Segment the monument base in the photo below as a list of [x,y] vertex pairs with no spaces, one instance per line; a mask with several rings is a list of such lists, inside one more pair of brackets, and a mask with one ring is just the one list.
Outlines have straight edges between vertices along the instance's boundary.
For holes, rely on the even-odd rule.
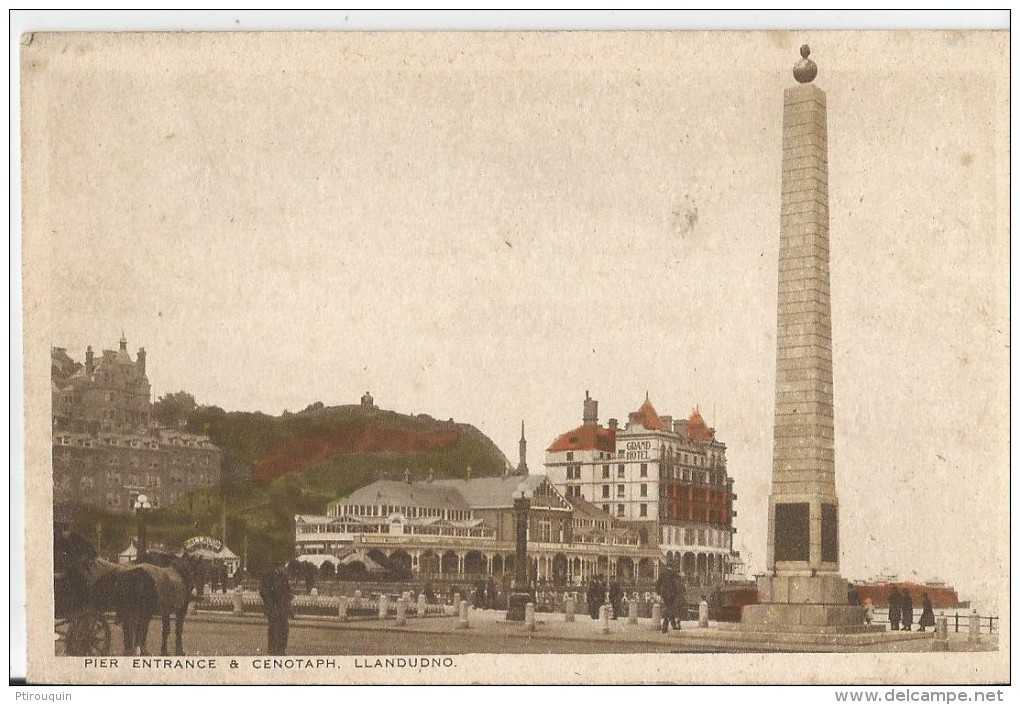
[[837,574],[818,575],[787,575],[763,576],[758,578],[758,590],[763,603],[744,607],[740,624],[733,626],[742,631],[758,631],[812,634],[846,634],[879,631],[878,627],[873,628],[865,623],[865,608],[847,604],[847,582]]
[[884,631],[881,627],[872,627],[865,622],[865,612],[864,607],[845,605],[796,604],[765,603],[744,606],[741,623],[731,625],[745,631],[772,631],[793,633],[842,634]]
[[514,592],[509,594],[508,603],[508,608],[506,616],[506,621],[521,622],[525,621],[526,605],[533,600],[528,592]]

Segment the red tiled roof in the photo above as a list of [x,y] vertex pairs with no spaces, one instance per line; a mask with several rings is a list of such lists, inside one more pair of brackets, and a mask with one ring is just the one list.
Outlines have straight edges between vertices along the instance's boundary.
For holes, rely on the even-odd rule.
[[601,426],[590,425],[579,427],[559,436],[547,450],[551,452],[578,450],[599,450],[614,453],[615,449],[615,431]]
[[648,430],[666,430],[664,424],[653,406],[647,396],[645,400],[637,412],[632,412],[629,416],[631,423],[638,422]]
[[686,429],[688,434],[692,439],[705,441],[714,439],[714,433],[707,425],[700,413],[695,408],[689,417]]

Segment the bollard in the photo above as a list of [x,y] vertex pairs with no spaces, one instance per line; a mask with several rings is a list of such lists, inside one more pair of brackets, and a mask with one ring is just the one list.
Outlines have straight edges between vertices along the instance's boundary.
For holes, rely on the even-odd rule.
[[638,608],[639,606],[637,600],[631,600],[628,604],[628,624],[634,625],[638,624]]
[[600,632],[603,634],[610,634],[609,617],[609,606],[605,605],[601,605],[599,614],[601,625]]
[[465,629],[469,628],[469,606],[467,602],[463,600],[459,602],[460,608],[460,615],[458,624],[458,628]]
[[243,589],[241,585],[238,585],[234,590],[232,594],[233,610],[233,615],[241,615],[244,613],[243,600]]
[[662,625],[661,606],[658,602],[652,603],[651,622],[652,622],[651,627],[652,631],[659,631]]
[[385,619],[388,614],[388,606],[389,596],[385,594],[381,594],[379,598],[378,607],[378,617],[381,619]]
[[572,594],[565,597],[565,622],[575,622],[575,616],[576,608],[573,595]]
[[341,595],[338,601],[338,615],[339,621],[343,622],[347,621],[348,613],[348,597]]
[[406,626],[407,622],[407,613],[408,601],[402,597],[396,600],[396,614],[395,625],[399,627]]
[[709,625],[709,607],[707,601],[703,599],[699,604],[698,611],[698,624],[699,628],[707,628]]
[[424,594],[419,594],[417,598],[417,616],[421,618],[426,616],[427,605],[426,600]]
[[934,651],[948,651],[948,620],[943,611],[936,620],[934,639]]
[[361,607],[361,603],[362,595],[360,589],[356,589],[354,592],[352,607],[356,609]]
[[530,602],[525,604],[525,629],[528,631],[536,631],[535,608],[533,603]]
[[980,632],[980,619],[977,613],[976,609],[973,609],[970,617],[968,638],[968,642],[977,643],[981,641]]

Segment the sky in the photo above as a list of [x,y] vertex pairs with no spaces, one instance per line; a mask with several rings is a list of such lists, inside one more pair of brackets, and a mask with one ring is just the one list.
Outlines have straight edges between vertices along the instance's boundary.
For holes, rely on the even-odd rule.
[[132,353],[144,345],[155,396],[182,389],[227,410],[297,411],[311,403],[352,404],[368,389],[382,408],[475,424],[515,461],[521,420],[526,424],[531,471],[541,470],[545,449],[557,435],[580,424],[586,390],[600,402],[600,420],[625,417],[649,395],[660,414],[687,415],[696,405],[724,442],[737,496],[737,545],[753,573],[763,569],[772,453],[782,102],[801,43],[809,42],[828,101],[831,264],[837,486],[842,509],[842,574],[854,579],[891,571],[906,579],[944,578],[982,604],[1004,604],[1008,557],[1008,94],[1007,34],[729,33],[724,34],[252,35],[37,35],[23,51],[23,83],[40,177],[28,190],[26,265],[46,272],[48,291],[38,302],[48,341],[82,360],[86,346],[114,349],[123,331]]

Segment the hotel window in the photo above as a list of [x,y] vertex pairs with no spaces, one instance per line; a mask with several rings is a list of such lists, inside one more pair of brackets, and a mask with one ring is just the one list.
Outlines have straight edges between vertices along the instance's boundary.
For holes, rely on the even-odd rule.
[[604,479],[610,477],[609,465],[603,465],[602,472],[602,476]]
[[640,504],[640,516],[645,518],[648,514],[647,509],[647,504]]
[[648,468],[647,463],[642,463],[640,466],[640,476],[643,477],[647,477],[648,473]]
[[610,489],[609,485],[603,485],[602,488],[602,497],[607,499],[610,495]]
[[625,486],[626,485],[621,484],[617,485],[617,496],[620,497],[624,497],[625,495]]
[[566,457],[567,461],[572,461],[574,458],[574,453],[572,452],[567,452],[567,456]]
[[621,465],[618,466],[617,471],[617,477],[620,478],[624,478],[625,476],[625,466],[621,464]]
[[622,517],[625,513],[625,505],[623,504],[618,504],[617,507],[617,515]]
[[603,504],[602,506],[602,510],[607,513],[609,513],[610,509],[610,505],[606,504]]
[[643,497],[647,497],[647,484],[641,484],[640,487],[640,496]]

